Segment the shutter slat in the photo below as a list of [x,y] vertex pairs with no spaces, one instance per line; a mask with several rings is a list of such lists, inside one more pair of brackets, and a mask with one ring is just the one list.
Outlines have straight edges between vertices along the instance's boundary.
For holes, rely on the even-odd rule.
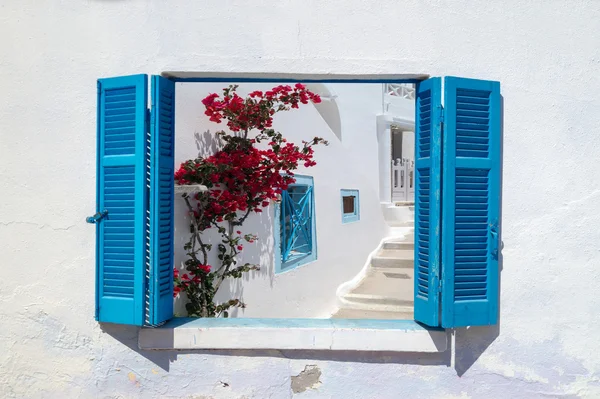
[[498,230],[500,183],[500,97],[499,83],[459,78],[445,78],[445,122],[443,158],[444,182],[442,197],[443,208],[442,251],[442,326],[447,328],[496,324],[498,312],[498,265],[497,256],[498,238],[494,235]]
[[144,275],[143,260],[144,238],[142,233],[146,202],[146,190],[144,182],[144,176],[146,164],[143,156],[145,149],[147,94],[147,75],[136,75],[123,77],[103,79],[98,80],[98,91],[97,202],[98,210],[108,210],[108,215],[97,223],[96,265],[96,319],[101,322],[107,322],[136,325],[142,325],[144,312]]

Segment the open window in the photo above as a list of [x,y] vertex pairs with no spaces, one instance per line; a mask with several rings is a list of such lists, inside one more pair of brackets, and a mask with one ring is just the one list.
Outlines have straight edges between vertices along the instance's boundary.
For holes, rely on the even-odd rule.
[[[414,172],[409,172],[415,189],[414,253],[414,319],[430,327],[453,327],[495,324],[498,316],[498,272],[501,144],[500,133],[500,85],[496,82],[451,77],[422,79],[413,77],[406,80],[415,84],[415,128]],[[175,82],[187,79],[176,75],[151,77],[150,97],[152,106],[148,109],[148,76],[137,75],[98,80],[97,213],[87,221],[96,224],[96,319],[102,322],[154,326],[173,318],[173,260],[174,246]],[[326,198],[332,206],[331,219],[339,225],[339,205],[343,223],[358,221],[366,207],[368,191],[361,188],[362,210],[357,189],[350,190],[324,185],[319,189],[319,200],[315,195],[315,178],[299,174],[295,183],[282,193],[278,212],[272,220],[279,230],[273,235],[277,251],[274,268],[276,272],[289,271],[317,259],[317,225],[316,212],[320,198]],[[382,263],[382,274],[402,274]],[[344,247],[361,245],[359,240],[349,240]],[[337,235],[326,233],[324,239],[334,240]],[[364,217],[360,227],[371,219]],[[354,230],[346,226],[344,232]]]

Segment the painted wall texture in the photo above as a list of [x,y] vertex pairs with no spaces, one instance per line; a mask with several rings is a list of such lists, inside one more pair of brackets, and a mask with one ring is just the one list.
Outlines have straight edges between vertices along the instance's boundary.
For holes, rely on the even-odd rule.
[[[403,398],[600,398],[600,300],[597,295],[600,278],[600,211],[600,166],[598,160],[600,113],[600,3],[596,1],[491,1],[481,5],[468,1],[388,1],[356,0],[321,2],[304,0],[203,2],[125,1],[49,2],[5,0],[0,7],[0,137],[0,265],[0,397],[11,398]],[[498,327],[456,330],[450,352],[424,356],[407,353],[325,353],[286,351],[250,352],[139,352],[136,329],[98,325],[94,320],[94,229],[83,220],[94,211],[96,78],[166,70],[338,73],[424,73],[500,80],[504,98],[503,257],[501,319]]]

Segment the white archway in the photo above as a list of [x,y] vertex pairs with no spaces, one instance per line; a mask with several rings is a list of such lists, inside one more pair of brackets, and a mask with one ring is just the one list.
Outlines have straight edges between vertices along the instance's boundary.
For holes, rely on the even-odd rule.
[[322,102],[314,105],[319,113],[328,125],[332,132],[337,136],[340,141],[342,140],[342,131],[340,114],[337,102],[336,103],[337,96],[330,87],[323,83],[311,83],[306,85],[308,89],[321,96]]

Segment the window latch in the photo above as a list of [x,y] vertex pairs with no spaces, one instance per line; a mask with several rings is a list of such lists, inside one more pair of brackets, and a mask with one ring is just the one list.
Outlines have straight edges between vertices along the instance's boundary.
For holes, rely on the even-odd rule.
[[95,215],[87,217],[86,220],[86,222],[92,224],[97,223],[102,219],[108,215],[108,211],[106,210],[104,210],[104,211],[96,213]]
[[494,246],[492,247],[494,248],[491,253],[493,259],[497,261],[499,253],[498,242],[498,225],[497,221],[493,221],[490,225],[490,233],[492,237],[493,241],[492,242]]

